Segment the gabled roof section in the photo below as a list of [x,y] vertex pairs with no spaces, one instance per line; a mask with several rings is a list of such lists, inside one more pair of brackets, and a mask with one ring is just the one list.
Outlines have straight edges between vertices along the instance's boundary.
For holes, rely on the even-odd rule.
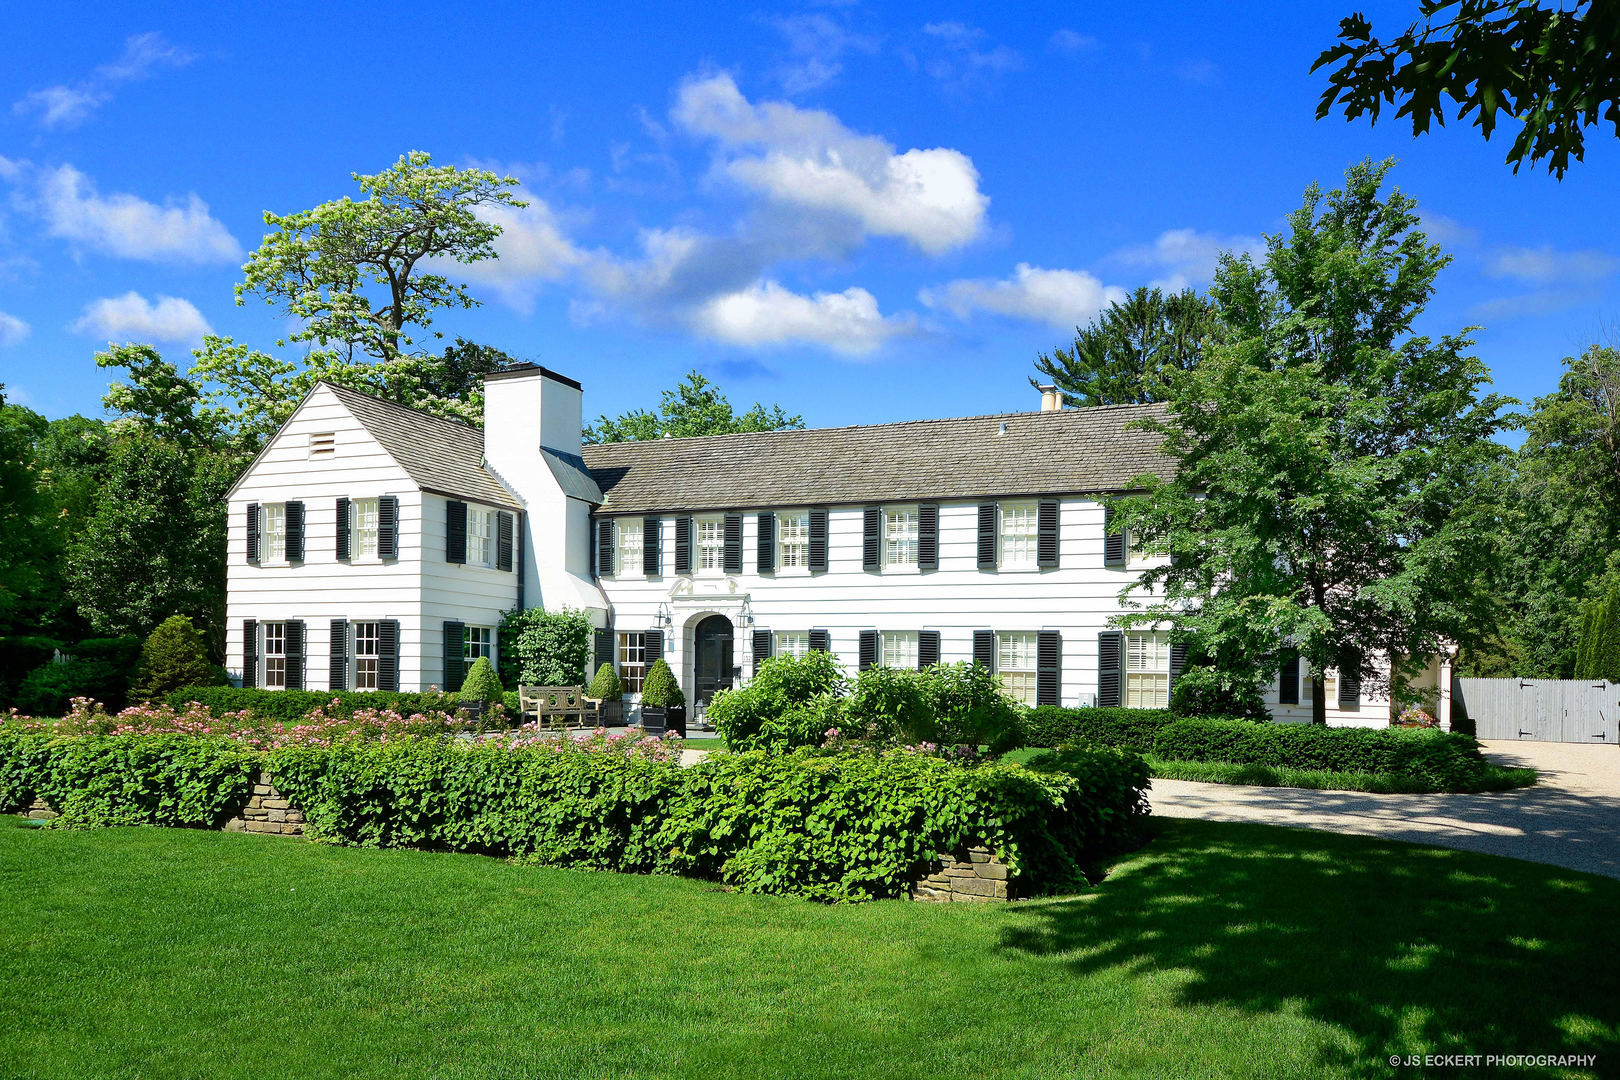
[[564,494],[572,498],[599,505],[605,501],[604,495],[581,456],[563,452],[542,446],[540,452],[547,465]]
[[523,509],[512,493],[484,467],[484,437],[481,429],[323,381],[325,385],[424,491],[517,510]]
[[846,427],[613,443],[584,447],[584,460],[606,496],[602,511],[628,513],[826,505],[1125,491],[1141,474],[1172,476],[1175,463],[1160,451],[1161,435],[1127,427],[1134,419],[1169,416],[1163,405],[1128,405]]

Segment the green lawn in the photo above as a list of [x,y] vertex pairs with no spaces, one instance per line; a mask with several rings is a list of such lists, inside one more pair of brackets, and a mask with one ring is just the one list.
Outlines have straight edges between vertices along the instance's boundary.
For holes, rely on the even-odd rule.
[[1118,862],[1105,882],[1080,898],[995,906],[935,906],[896,901],[844,907],[730,893],[698,881],[533,869],[478,856],[335,848],[290,839],[163,829],[47,830],[0,822],[0,1076],[35,1077],[786,1077],[1389,1076],[1391,1053],[1598,1052],[1598,1074],[1620,1066],[1620,881],[1480,855],[1297,830],[1184,821],[1163,821],[1152,844]]

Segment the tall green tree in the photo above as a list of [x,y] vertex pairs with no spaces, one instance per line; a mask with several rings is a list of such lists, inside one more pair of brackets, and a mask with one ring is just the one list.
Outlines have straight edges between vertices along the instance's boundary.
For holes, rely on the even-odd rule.
[[768,408],[758,402],[739,416],[719,387],[693,369],[674,389],[663,391],[658,411],[633,410],[616,418],[601,415],[595,424],[585,427],[581,435],[587,444],[684,437],[804,428],[802,415],[788,415],[778,403]]
[[1607,121],[1620,136],[1620,7],[1608,0],[1545,3],[1540,0],[1419,0],[1420,19],[1389,40],[1375,37],[1370,22],[1359,12],[1340,20],[1339,44],[1321,53],[1310,70],[1334,66],[1316,111],[1319,120],[1338,107],[1352,120],[1365,114],[1376,124],[1385,104],[1400,103],[1394,117],[1410,119],[1414,136],[1444,123],[1448,102],[1457,105],[1456,120],[1470,117],[1488,141],[1501,117],[1519,126],[1506,158],[1516,172],[1527,158],[1533,164],[1547,159],[1549,171],[1561,179],[1572,157],[1583,160],[1585,129]]
[[1211,289],[1223,329],[1197,365],[1170,378],[1170,420],[1143,422],[1161,434],[1176,467],[1171,478],[1142,477],[1143,494],[1116,500],[1117,523],[1170,550],[1173,559],[1125,591],[1136,609],[1122,621],[1172,623],[1220,668],[1252,671],[1257,680],[1275,674],[1284,645],[1298,650],[1313,678],[1315,720],[1325,721],[1321,674],[1333,666],[1379,686],[1378,654],[1394,656],[1397,682],[1448,641],[1470,642],[1493,623],[1492,585],[1497,549],[1488,536],[1497,511],[1481,495],[1483,482],[1508,451],[1492,438],[1506,426],[1506,398],[1482,392],[1490,377],[1464,333],[1432,339],[1411,330],[1448,258],[1419,231],[1414,199],[1383,188],[1391,163],[1364,162],[1348,169],[1343,188],[1325,194],[1313,184],[1281,234],[1268,237],[1262,259],[1224,257]]
[[1031,380],[1032,384],[1055,383],[1069,405],[1081,406],[1150,403],[1164,400],[1170,375],[1193,368],[1201,353],[1205,337],[1215,329],[1212,304],[1192,289],[1166,294],[1161,289],[1141,287],[1129,294],[1124,301],[1113,303],[1086,327],[1078,329],[1072,345],[1037,357],[1036,366],[1041,378]]
[[34,445],[40,427],[32,422],[39,415],[7,404],[0,383],[0,628],[14,623],[51,585],[45,569],[51,564],[55,535],[51,522],[51,502],[41,487],[40,471]]

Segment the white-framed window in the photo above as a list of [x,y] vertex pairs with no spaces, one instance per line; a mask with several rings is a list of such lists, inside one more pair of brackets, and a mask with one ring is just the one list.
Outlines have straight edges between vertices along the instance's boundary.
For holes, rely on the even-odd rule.
[[722,516],[699,517],[695,523],[697,531],[697,569],[701,572],[715,573],[724,572],[724,520]]
[[1160,540],[1148,544],[1136,530],[1127,530],[1127,566],[1137,566],[1161,559],[1168,555],[1168,541]]
[[810,650],[809,640],[810,636],[808,631],[799,631],[795,632],[775,632],[774,655],[787,656],[798,658],[807,655]]
[[903,507],[883,510],[883,564],[886,569],[916,568],[918,564],[918,513],[916,507]]
[[614,521],[616,548],[615,577],[638,576],[643,573],[643,555],[644,523],[642,518],[621,518]]
[[914,631],[883,631],[881,635],[881,660],[884,667],[914,669],[918,667],[918,633]]
[[378,500],[374,498],[352,499],[350,503],[351,527],[351,558],[357,560],[374,560],[378,558]]
[[262,624],[264,677],[263,686],[267,689],[285,689],[287,669],[285,624],[280,622],[270,622]]
[[[1338,704],[1339,678],[1337,671],[1327,671],[1323,675],[1324,700],[1330,708]],[[1313,703],[1313,682],[1308,671],[1302,666],[1300,681],[1300,701],[1301,705]]]
[[779,569],[809,568],[809,515],[807,511],[788,511],[777,516],[777,565]]
[[497,661],[494,628],[486,626],[466,626],[464,630],[465,638],[465,659],[470,664],[480,658],[487,658],[493,666]]
[[286,561],[286,513],[284,504],[267,504],[261,507],[261,524],[260,551],[261,561],[272,563]]
[[998,565],[1004,569],[1034,568],[1037,564],[1038,509],[1035,501],[1001,503],[998,507]]
[[619,676],[623,693],[636,694],[641,692],[645,676],[646,667],[645,656],[645,634],[637,632],[621,632],[617,634],[618,642]]
[[311,458],[323,456],[331,456],[335,454],[335,433],[331,432],[313,433],[309,436],[309,454]]
[[997,672],[1002,680],[1005,691],[1013,699],[1029,705],[1037,704],[1037,678],[1038,632],[1006,632],[997,634]]
[[480,566],[492,566],[494,511],[473,506],[467,508],[467,561],[469,565]]
[[380,653],[379,642],[379,624],[375,622],[356,622],[352,624],[354,644],[354,676],[353,685],[355,690],[378,690],[378,674]]
[[1171,658],[1170,638],[1167,633],[1143,633],[1126,634],[1125,706],[1133,708],[1168,708]]

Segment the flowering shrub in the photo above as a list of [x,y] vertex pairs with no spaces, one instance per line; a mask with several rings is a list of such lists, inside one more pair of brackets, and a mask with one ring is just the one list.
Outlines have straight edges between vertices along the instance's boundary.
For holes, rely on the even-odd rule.
[[1402,726],[1428,728],[1439,728],[1439,721],[1425,710],[1414,706],[1402,710],[1398,718],[1397,723]]

